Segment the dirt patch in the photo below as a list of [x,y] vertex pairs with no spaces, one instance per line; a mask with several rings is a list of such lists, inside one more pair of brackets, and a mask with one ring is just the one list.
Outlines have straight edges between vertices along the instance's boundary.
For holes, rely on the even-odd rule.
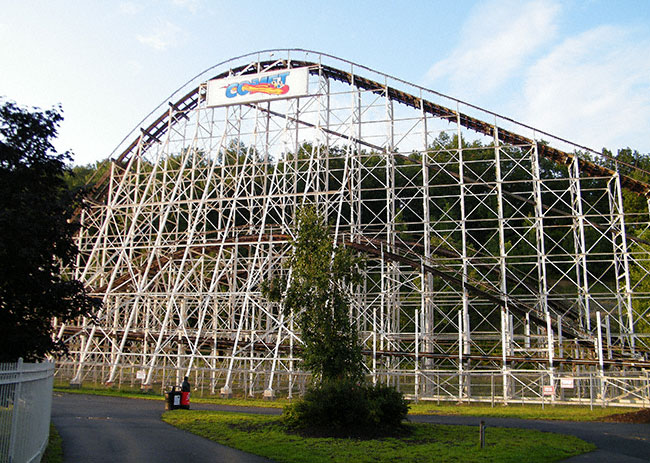
[[623,413],[611,415],[606,417],[602,419],[602,421],[609,422],[642,423],[646,424],[650,423],[650,408],[648,409],[644,409],[634,412]]

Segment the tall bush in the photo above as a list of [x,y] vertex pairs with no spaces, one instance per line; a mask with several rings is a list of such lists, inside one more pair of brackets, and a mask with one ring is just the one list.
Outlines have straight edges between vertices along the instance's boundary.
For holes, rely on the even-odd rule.
[[408,404],[401,393],[390,387],[361,384],[345,380],[322,382],[309,389],[303,399],[285,408],[283,416],[286,424],[292,429],[310,434],[343,437],[373,437],[392,433],[400,427],[408,412]]

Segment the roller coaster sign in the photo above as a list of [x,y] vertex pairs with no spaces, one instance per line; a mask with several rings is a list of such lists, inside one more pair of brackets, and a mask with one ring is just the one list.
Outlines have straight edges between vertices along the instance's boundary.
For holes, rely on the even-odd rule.
[[211,80],[207,86],[207,106],[222,106],[280,99],[292,98],[307,95],[309,75],[308,68],[304,67],[279,71]]

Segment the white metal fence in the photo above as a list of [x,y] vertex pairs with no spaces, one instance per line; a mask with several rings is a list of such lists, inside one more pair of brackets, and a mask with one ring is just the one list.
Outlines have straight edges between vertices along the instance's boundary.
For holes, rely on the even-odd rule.
[[428,370],[420,370],[417,374],[388,377],[389,371],[381,379],[387,378],[388,383],[396,386],[410,398],[415,399],[462,402],[475,402],[511,404],[550,404],[630,407],[650,407],[650,373],[646,371],[610,372],[541,372],[536,370],[478,371],[467,372],[460,375],[456,372]]
[[48,443],[51,410],[54,364],[50,362],[38,363],[25,363],[20,359],[15,363],[0,363],[0,463],[39,462]]

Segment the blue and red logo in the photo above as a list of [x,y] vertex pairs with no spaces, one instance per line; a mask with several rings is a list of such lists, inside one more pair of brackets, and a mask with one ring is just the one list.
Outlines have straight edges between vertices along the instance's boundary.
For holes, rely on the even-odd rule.
[[227,98],[236,98],[234,97],[258,93],[272,95],[282,95],[287,93],[290,87],[285,83],[289,72],[252,79],[249,81],[243,81],[224,86],[225,90],[225,94]]

